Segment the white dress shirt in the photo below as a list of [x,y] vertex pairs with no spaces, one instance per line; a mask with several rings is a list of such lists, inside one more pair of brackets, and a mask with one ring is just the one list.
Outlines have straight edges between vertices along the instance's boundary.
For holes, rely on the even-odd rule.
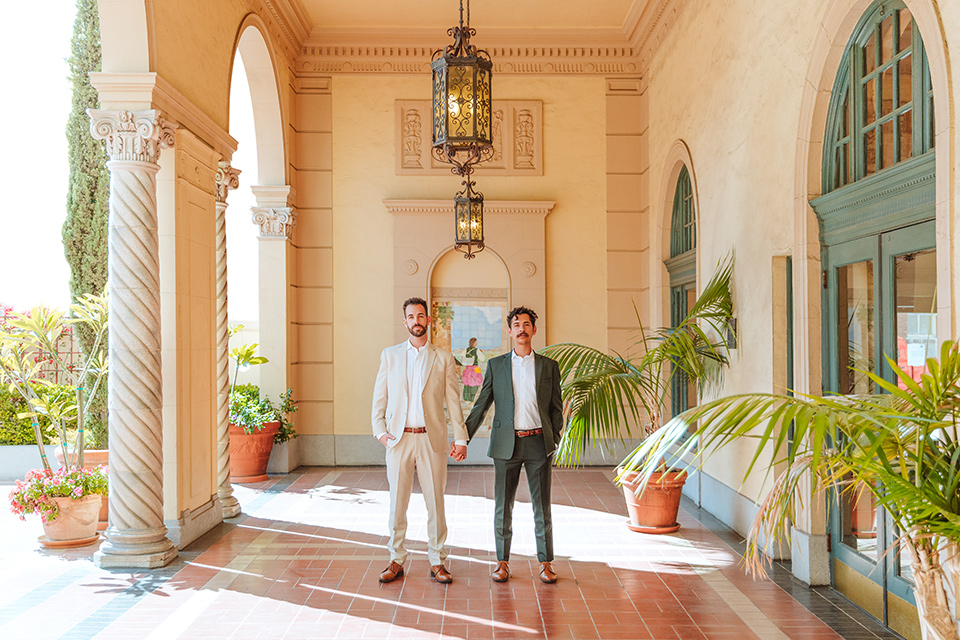
[[516,430],[531,430],[543,428],[540,416],[536,393],[535,368],[535,358],[533,352],[523,358],[512,351],[511,361],[512,369],[512,378],[515,406],[514,426]]
[[406,355],[406,372],[408,403],[406,428],[424,428],[425,424],[422,396],[424,384],[424,369],[426,357],[427,345],[417,348],[408,339]]

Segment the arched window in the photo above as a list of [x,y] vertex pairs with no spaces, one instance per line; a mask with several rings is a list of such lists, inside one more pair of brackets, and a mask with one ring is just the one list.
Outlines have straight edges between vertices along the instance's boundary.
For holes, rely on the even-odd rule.
[[856,34],[845,51],[835,83],[824,152],[823,193],[828,193],[922,155],[934,147],[933,98],[929,69],[921,37],[909,11],[901,1],[888,1],[877,5],[862,18]]
[[[691,177],[687,167],[683,165],[678,176],[673,198],[670,237],[670,258],[665,262],[670,278],[670,299],[671,325],[676,326],[683,320],[696,299],[696,216]],[[696,405],[697,396],[696,387],[681,372],[672,382],[671,407],[674,415]]]

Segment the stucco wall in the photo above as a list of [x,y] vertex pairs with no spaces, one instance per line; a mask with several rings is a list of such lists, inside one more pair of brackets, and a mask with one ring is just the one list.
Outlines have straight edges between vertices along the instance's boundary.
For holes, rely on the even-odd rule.
[[[401,320],[393,301],[393,219],[382,203],[387,199],[451,199],[460,186],[455,176],[397,176],[395,169],[395,99],[422,99],[430,95],[430,77],[337,76],[332,80],[333,114],[334,359],[335,429],[337,434],[368,434],[371,394],[381,349],[395,342],[395,327]],[[488,200],[555,200],[557,204],[546,220],[546,263],[547,309],[539,311],[546,342],[574,340],[602,347],[606,345],[605,266],[601,258],[605,249],[604,86],[601,78],[535,78],[498,75],[494,85],[496,99],[534,99],[543,101],[544,145],[544,176],[526,178],[477,175],[477,187]]]
[[[782,4],[735,0],[731,3],[708,2],[684,12],[653,61],[648,74],[651,190],[654,194],[651,235],[660,241],[659,225],[669,228],[674,184],[665,184],[670,178],[667,157],[678,139],[690,149],[697,192],[698,280],[700,287],[710,278],[718,261],[731,251],[735,256],[734,296],[740,341],[725,379],[724,393],[773,390],[773,356],[772,257],[791,253],[793,246],[793,187],[796,168],[795,144],[808,59],[819,21],[818,3]],[[732,462],[744,459],[753,443],[730,447],[709,461],[705,472],[754,499],[760,493],[761,475],[756,473],[741,487],[743,466]],[[651,271],[669,283],[662,259],[669,256],[669,246],[661,246],[652,257]],[[650,322],[666,323],[670,307],[663,305],[664,318],[652,318]]]

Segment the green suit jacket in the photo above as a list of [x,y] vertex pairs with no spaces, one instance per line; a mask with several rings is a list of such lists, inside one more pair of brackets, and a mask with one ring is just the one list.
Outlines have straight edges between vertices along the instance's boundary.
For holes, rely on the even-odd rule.
[[[514,418],[515,414],[512,374],[512,351],[488,361],[481,389],[465,424],[471,440],[478,429],[491,404],[496,404],[488,454],[493,459],[510,459],[513,454],[515,438]],[[537,399],[543,431],[542,435],[548,456],[554,452],[561,437],[563,426],[563,415],[559,368],[557,362],[547,357],[535,353],[534,361]]]

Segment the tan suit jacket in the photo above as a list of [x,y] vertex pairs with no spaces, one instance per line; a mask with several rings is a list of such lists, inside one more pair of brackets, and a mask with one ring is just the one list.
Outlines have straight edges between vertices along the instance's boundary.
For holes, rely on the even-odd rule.
[[[454,430],[454,439],[468,440],[460,403],[460,391],[455,360],[451,352],[437,347],[428,342],[426,346],[427,352],[424,361],[423,389],[420,389],[428,437],[433,450],[439,452],[449,450],[447,423],[443,409],[444,399]],[[406,369],[407,368],[407,341],[382,350],[380,365],[374,389],[372,408],[372,424],[374,437],[378,437],[387,432],[396,439],[386,441],[389,448],[397,445],[404,434],[403,430],[406,425],[408,403]]]

